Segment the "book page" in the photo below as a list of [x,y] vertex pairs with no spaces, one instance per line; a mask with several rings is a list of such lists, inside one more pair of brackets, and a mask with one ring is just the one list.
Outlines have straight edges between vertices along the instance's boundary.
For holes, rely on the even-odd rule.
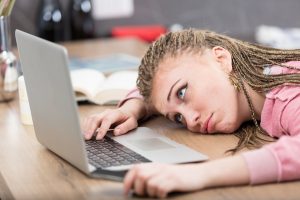
[[136,81],[138,76],[138,72],[136,71],[119,71],[121,72],[116,72],[107,77],[103,84],[100,90],[94,98],[93,101],[99,104],[117,104],[120,100],[124,98],[126,94],[136,86]]
[[101,90],[121,89],[128,90],[132,89],[136,86],[136,82],[138,75],[137,71],[122,71],[113,73],[110,76],[109,75],[103,84]]
[[[71,73],[71,79],[73,88],[75,92],[77,92],[81,93],[86,96],[87,96],[87,99],[91,99],[98,91],[100,87],[101,88],[103,83],[105,79],[105,76],[100,72],[96,70],[90,69],[78,69],[76,70],[72,70]],[[82,96],[79,98],[82,100],[87,100]]]

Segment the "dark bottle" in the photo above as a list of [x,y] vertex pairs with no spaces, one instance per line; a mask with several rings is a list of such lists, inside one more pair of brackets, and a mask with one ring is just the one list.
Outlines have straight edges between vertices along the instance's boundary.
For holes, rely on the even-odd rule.
[[50,41],[54,41],[55,42],[64,40],[64,26],[61,6],[58,0],[42,0],[40,4],[39,9],[37,20],[38,34],[41,37]]
[[84,39],[93,38],[94,36],[94,26],[95,28],[94,21],[92,15],[92,4],[90,0],[70,0],[69,9],[70,31],[71,29],[71,39],[75,40],[80,39]]

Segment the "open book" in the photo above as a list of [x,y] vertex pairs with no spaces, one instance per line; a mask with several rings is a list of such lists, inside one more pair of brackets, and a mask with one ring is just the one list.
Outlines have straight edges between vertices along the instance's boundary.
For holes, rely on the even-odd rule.
[[103,73],[93,69],[78,69],[71,71],[71,79],[74,91],[75,91],[77,101],[85,101],[87,100],[96,104],[105,105],[113,105],[117,104],[120,100],[124,98],[129,91],[136,86],[137,75],[138,77],[137,71],[123,71],[115,72],[106,77]]
[[95,69],[96,70],[105,73],[103,74],[107,74],[119,71],[128,70],[138,70],[138,67],[140,63],[140,58],[127,54],[121,53],[117,53],[119,54],[112,54],[95,58],[75,58],[77,57],[70,58],[69,62],[69,66],[70,70],[73,70],[85,68]]

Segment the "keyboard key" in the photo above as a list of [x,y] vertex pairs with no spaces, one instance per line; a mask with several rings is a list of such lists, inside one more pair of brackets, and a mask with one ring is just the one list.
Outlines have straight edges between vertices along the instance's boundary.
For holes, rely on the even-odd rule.
[[86,145],[87,153],[89,160],[89,162],[93,165],[98,168],[104,168],[113,166],[117,166],[134,164],[144,162],[150,162],[149,160],[137,153],[131,150],[119,143],[106,136],[105,135],[104,139],[96,141],[97,140],[92,140],[86,141]]

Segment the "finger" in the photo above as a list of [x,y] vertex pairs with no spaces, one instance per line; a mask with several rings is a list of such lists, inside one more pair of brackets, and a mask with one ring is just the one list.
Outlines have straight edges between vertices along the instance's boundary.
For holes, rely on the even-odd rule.
[[113,124],[119,121],[123,121],[124,119],[124,115],[119,112],[114,112],[109,115],[105,117],[104,117],[98,130],[97,136],[96,139],[99,140],[97,139],[102,139],[107,132],[108,130],[111,126]]
[[86,122],[85,123],[85,138],[88,139],[92,139],[90,138],[94,135],[95,131],[101,122],[102,118],[103,118],[103,114],[97,114],[99,115],[94,115],[88,118]]
[[154,177],[156,177],[155,175],[151,177],[148,181],[146,186],[146,190],[147,194],[151,197],[155,197],[155,196],[157,192],[157,186],[158,184],[156,180],[158,179]]
[[110,120],[106,118],[104,118],[101,123],[100,127],[97,129],[96,138],[98,140],[102,139],[110,127],[112,123],[111,120]]
[[138,165],[138,170],[135,176],[134,187],[134,189],[135,193],[141,196],[146,195],[147,190],[146,190],[148,185],[148,181],[154,177],[155,177],[161,173],[159,165],[151,163],[149,164],[142,164]]
[[117,136],[120,135],[124,134],[137,127],[138,125],[137,120],[135,118],[131,117],[129,118],[125,121],[119,125],[115,127],[114,134],[115,135]]
[[124,193],[126,195],[128,195],[130,190],[133,188],[133,185],[136,173],[136,169],[134,166],[131,170],[126,173],[123,183]]
[[147,179],[147,177],[143,175],[139,174],[137,174],[134,182],[134,191],[137,195],[144,196],[145,194],[145,186]]
[[156,197],[155,196],[157,192],[156,193],[157,187],[156,182],[152,181],[156,179],[151,178],[148,182],[146,187],[146,191],[148,195],[148,196],[152,197]]
[[172,181],[169,181],[172,179],[169,179],[163,174],[156,176],[151,179],[153,190],[152,188],[153,192],[149,187],[149,185],[147,185],[147,192],[152,192],[153,197],[165,198],[168,194],[170,191],[171,193],[172,185]]
[[86,117],[83,122],[82,126],[82,130],[85,134],[85,136],[88,132],[88,127],[89,129],[88,125],[90,118],[91,117]]

